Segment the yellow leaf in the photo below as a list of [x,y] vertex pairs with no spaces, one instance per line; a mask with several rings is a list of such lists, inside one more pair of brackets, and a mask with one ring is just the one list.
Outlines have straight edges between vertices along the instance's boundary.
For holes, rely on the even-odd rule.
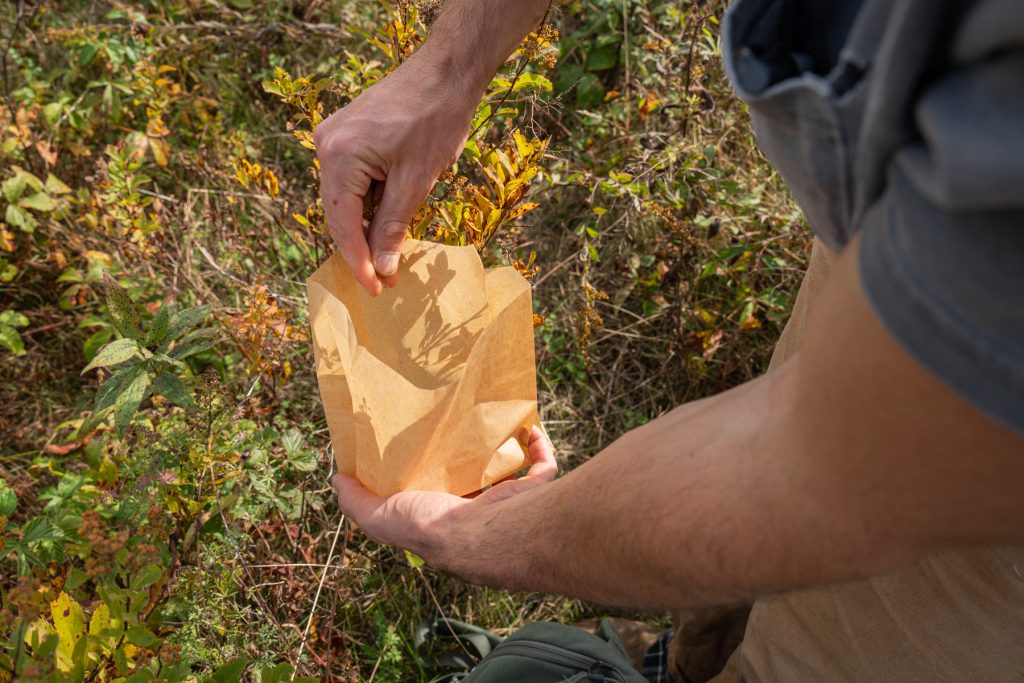
[[90,635],[99,637],[103,635],[104,631],[111,627],[111,619],[109,613],[109,609],[105,603],[101,603],[95,610],[92,615],[89,622],[89,633]]
[[86,633],[85,619],[81,606],[72,598],[62,591],[57,598],[50,603],[51,613],[55,629],[59,637],[59,641],[56,653],[58,668],[63,671],[69,671],[74,667],[73,656],[76,645]]
[[521,159],[528,157],[533,150],[533,146],[527,142],[525,138],[517,128],[513,133],[513,136],[517,152]]
[[538,207],[540,203],[528,202],[517,207],[508,214],[507,220],[513,220]]
[[56,195],[71,193],[71,188],[51,173],[47,178],[45,184],[46,191],[51,195]]
[[165,141],[159,138],[149,138],[150,149],[157,164],[162,167],[166,167],[168,164],[168,157],[169,147]]
[[49,636],[56,635],[56,633],[52,626],[43,619],[38,619],[29,625],[25,632],[24,639],[25,644],[31,647],[35,650],[42,646],[42,645]]
[[268,194],[272,197],[276,197],[279,192],[279,186],[277,177],[270,169],[266,169],[263,175],[263,185]]

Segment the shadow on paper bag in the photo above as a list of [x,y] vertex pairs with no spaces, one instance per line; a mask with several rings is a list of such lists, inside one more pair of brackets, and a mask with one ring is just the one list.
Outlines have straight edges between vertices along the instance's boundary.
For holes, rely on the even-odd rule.
[[524,448],[531,426],[538,423],[530,284],[511,267],[485,270],[475,249],[406,240],[396,286],[373,299],[354,280],[340,254],[335,254],[306,282],[317,375],[339,471],[356,477],[366,488],[381,496],[408,489],[444,491],[458,495],[472,493],[519,470],[527,463]]

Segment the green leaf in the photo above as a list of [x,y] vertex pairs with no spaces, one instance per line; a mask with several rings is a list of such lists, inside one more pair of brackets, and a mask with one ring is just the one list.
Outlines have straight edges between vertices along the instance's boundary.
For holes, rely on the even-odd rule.
[[519,80],[515,83],[514,91],[537,91],[550,92],[554,89],[551,81],[542,75],[536,74],[525,73],[520,75]]
[[170,316],[170,308],[166,301],[163,301],[151,324],[145,340],[145,345],[150,346],[160,343],[166,336],[169,328]]
[[110,377],[102,384],[97,392],[94,412],[98,414],[113,405],[123,389],[131,384],[140,373],[144,372],[145,367],[142,363],[122,368]]
[[6,179],[0,186],[0,192],[8,203],[12,203],[16,202],[24,191],[27,184],[26,176],[29,175],[22,171]]
[[604,100],[604,88],[599,79],[592,73],[586,73],[580,79],[577,85],[576,96],[577,104],[584,107],[589,107],[601,104]]
[[18,502],[15,492],[8,486],[4,480],[0,479],[0,516],[9,517],[14,511]]
[[6,348],[18,356],[22,356],[26,354],[23,342],[18,332],[12,327],[4,326],[0,326],[0,347]]
[[414,568],[419,568],[424,566],[425,562],[422,558],[415,554],[407,550],[403,550],[405,556],[410,566]]
[[7,223],[18,228],[24,232],[33,233],[38,224],[35,218],[25,209],[13,204],[11,204],[6,207],[5,218]]
[[157,375],[153,383],[153,389],[154,393],[161,395],[176,405],[185,408],[191,409],[194,405],[193,400],[188,390],[182,381],[177,376],[165,370]]
[[[83,570],[73,566],[68,572],[64,587],[68,590],[74,590],[85,584],[89,580],[89,576]],[[91,623],[96,620],[96,613],[94,613]]]
[[117,398],[114,404],[114,416],[115,428],[119,436],[123,434],[139,407],[151,383],[152,379],[148,372],[140,372]]
[[52,128],[59,121],[64,109],[64,104],[61,102],[50,102],[44,106],[43,113],[47,124]]
[[260,677],[261,683],[281,683],[290,679],[294,669],[287,663],[282,663],[276,665],[263,668],[260,673]]
[[123,338],[109,343],[100,349],[94,357],[82,371],[81,375],[95,368],[113,366],[124,362],[132,358],[141,357],[139,342],[133,339]]
[[138,340],[142,338],[140,315],[137,308],[129,296],[127,291],[108,273],[104,272],[103,277],[107,306],[115,327],[123,336]]
[[168,331],[166,337],[169,340],[174,340],[203,321],[212,308],[212,306],[206,305],[186,309],[177,313],[171,318]]
[[13,327],[26,327],[29,323],[29,319],[23,314],[17,311],[11,310],[6,310],[0,313],[0,325],[3,325]]
[[50,604],[51,614],[55,630],[59,638],[59,643],[57,649],[57,667],[64,671],[69,671],[74,665],[74,653],[79,641],[83,638],[86,632],[86,626],[84,614],[80,605],[72,598],[62,591],[59,596]]
[[109,327],[104,327],[91,334],[83,343],[83,353],[86,359],[90,361],[95,357],[100,348],[109,342],[113,335],[113,330]]
[[587,71],[601,71],[611,69],[617,64],[619,55],[619,49],[617,44],[612,45],[598,46],[589,50],[586,58],[585,67]]
[[99,51],[99,44],[92,42],[83,44],[78,53],[78,64],[81,66],[87,66],[94,61]]
[[18,267],[3,258],[0,258],[0,282],[11,282],[15,277],[19,271]]
[[169,354],[172,358],[183,359],[203,352],[217,345],[221,340],[217,338],[191,345],[183,345],[172,350]]
[[19,206],[23,208],[43,212],[52,212],[57,206],[56,201],[47,194],[43,192],[39,192],[19,201]]
[[130,643],[140,647],[151,648],[160,643],[161,639],[144,626],[138,626],[127,630],[125,636],[125,640]]
[[132,583],[132,591],[138,591],[144,589],[157,582],[163,574],[162,569],[157,564],[151,563],[145,566],[140,573],[133,578]]
[[213,683],[236,683],[242,679],[242,675],[250,662],[247,658],[241,657],[230,662],[222,666],[208,678]]

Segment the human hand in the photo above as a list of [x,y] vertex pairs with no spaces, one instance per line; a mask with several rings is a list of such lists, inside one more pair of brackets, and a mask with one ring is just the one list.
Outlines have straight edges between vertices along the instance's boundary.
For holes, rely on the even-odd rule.
[[[386,286],[394,286],[401,249],[410,221],[441,173],[455,162],[466,142],[475,105],[474,90],[448,75],[423,48],[394,71],[316,127],[314,140],[321,169],[321,194],[328,227],[356,280],[374,297]],[[366,231],[363,226],[364,205],[368,205],[380,182],[384,184],[380,203]]]
[[[478,519],[500,502],[534,489],[553,480],[558,473],[551,442],[543,431],[535,425],[531,432],[528,448],[531,465],[524,477],[506,479],[474,497],[460,497],[445,493],[421,491],[403,491],[388,497],[377,496],[364,488],[356,479],[340,473],[333,475],[331,482],[337,493],[341,510],[359,525],[367,536],[379,542],[408,549],[423,558],[430,565],[471,576],[480,574],[468,565],[473,560],[465,552],[463,525],[474,519]],[[454,563],[458,555],[459,567]]]

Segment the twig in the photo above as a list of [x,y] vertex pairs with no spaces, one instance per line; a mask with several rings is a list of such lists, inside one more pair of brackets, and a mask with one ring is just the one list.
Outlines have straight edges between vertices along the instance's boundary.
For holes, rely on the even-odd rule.
[[[337,542],[342,530],[346,515],[342,514],[339,520],[324,569],[321,575],[308,620],[302,636],[299,649],[296,658],[298,664],[306,645],[308,634],[310,630],[316,609],[327,574],[332,562]],[[290,681],[294,681],[298,667],[293,670]]]

